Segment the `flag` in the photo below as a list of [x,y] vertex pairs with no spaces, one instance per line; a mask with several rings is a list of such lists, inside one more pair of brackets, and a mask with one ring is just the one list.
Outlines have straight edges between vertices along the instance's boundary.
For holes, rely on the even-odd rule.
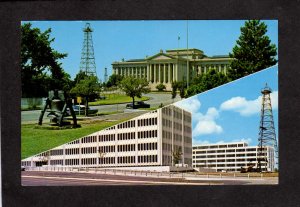
[[180,36],[178,36],[178,40],[180,40]]

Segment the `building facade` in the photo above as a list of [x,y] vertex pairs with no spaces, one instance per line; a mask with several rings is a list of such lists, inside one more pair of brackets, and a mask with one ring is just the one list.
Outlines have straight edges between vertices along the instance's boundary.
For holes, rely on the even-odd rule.
[[195,49],[177,49],[175,50],[166,50],[166,52],[161,51],[157,54],[150,57],[146,57],[145,59],[134,59],[125,61],[125,60],[113,62],[112,65],[113,73],[124,76],[133,76],[137,78],[145,78],[150,84],[151,90],[156,90],[156,86],[161,83],[165,85],[167,90],[172,90],[171,86],[172,82],[184,81],[188,80],[190,83],[193,79],[193,78],[202,74],[207,73],[211,69],[216,69],[218,72],[226,74],[230,64],[231,58],[226,55],[207,57],[201,50]]
[[261,167],[263,171],[274,171],[275,162],[274,153],[274,148],[269,146],[263,147],[261,154],[259,146],[248,146],[247,143],[241,142],[236,142],[234,143],[213,144],[201,145],[197,145],[193,146],[193,168],[211,168],[216,170],[217,172],[222,171],[240,171],[242,166],[244,168],[254,165],[254,167],[258,167],[258,159],[267,158],[261,161]]
[[192,167],[192,141],[191,118],[191,113],[172,105],[163,108],[152,111],[130,120],[73,141],[57,147],[50,150],[22,160],[22,167],[33,167],[45,165],[54,165],[73,167],[126,167],[159,166],[174,166],[172,152],[179,150],[182,152],[181,163]]

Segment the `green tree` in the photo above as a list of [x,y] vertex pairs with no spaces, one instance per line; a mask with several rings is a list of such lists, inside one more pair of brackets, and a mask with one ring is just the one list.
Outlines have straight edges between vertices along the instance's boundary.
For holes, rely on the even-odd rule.
[[109,78],[106,84],[106,87],[111,88],[109,87],[118,86],[121,81],[122,81],[123,77],[123,76],[116,74],[112,74]]
[[62,69],[61,65],[58,61],[61,59],[65,58],[68,54],[58,52],[51,47],[51,43],[54,43],[54,38],[50,38],[51,30],[50,28],[43,32],[42,32],[37,28],[32,28],[30,23],[25,24],[21,25],[21,69],[22,91],[22,97],[39,97],[48,95],[48,90],[57,89],[65,89],[69,87],[70,80],[70,76]]
[[100,90],[98,81],[97,77],[93,76],[88,76],[78,82],[71,90],[70,93],[75,94],[79,96],[84,97],[85,101],[85,116],[88,116],[88,110],[89,104],[88,106],[89,99],[92,95],[97,93]]
[[166,88],[166,86],[162,83],[161,83],[157,85],[156,88],[157,90],[161,92],[165,90]]
[[174,81],[174,83],[173,81],[171,86],[172,88],[171,97],[173,100],[174,103],[174,99],[175,99],[177,95],[177,91],[179,84],[178,86],[178,82]]
[[189,97],[208,90],[219,86],[228,82],[229,82],[229,80],[227,76],[222,73],[217,72],[215,69],[210,69],[208,72],[208,73],[202,75],[195,78],[192,85],[189,88],[186,93],[186,97]]
[[228,75],[231,80],[237,79],[250,74],[261,70],[273,65],[277,63],[275,56],[277,55],[277,49],[275,44],[271,44],[270,38],[266,35],[267,29],[267,25],[259,20],[247,20],[242,28],[241,26],[241,34],[234,47],[231,54],[229,54],[231,58],[234,58],[231,63],[231,67],[228,71]]
[[133,107],[134,109],[134,101],[135,97],[141,98],[143,93],[148,93],[150,92],[149,83],[146,79],[138,79],[131,76],[127,76],[129,77],[126,77],[121,81],[119,85],[120,89],[124,91],[126,94],[128,96],[132,98]]
[[183,155],[181,147],[178,147],[177,149],[176,147],[174,151],[172,151],[173,163],[174,165],[179,164],[179,162],[182,158],[182,153]]

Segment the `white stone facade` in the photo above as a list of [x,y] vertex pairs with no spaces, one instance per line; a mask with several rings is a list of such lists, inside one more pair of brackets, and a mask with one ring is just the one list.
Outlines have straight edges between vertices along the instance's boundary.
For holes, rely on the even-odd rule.
[[260,150],[258,146],[249,146],[244,142],[235,142],[233,143],[212,144],[202,145],[197,145],[193,146],[193,168],[211,168],[217,171],[240,171],[242,166],[244,168],[251,165],[255,165],[256,168],[258,164],[258,158],[267,158],[267,162],[265,161],[261,161],[262,171],[274,171],[275,162],[274,155],[274,148],[269,146],[263,147],[262,153],[260,156]]
[[172,105],[163,108],[152,111],[130,120],[73,141],[34,156],[22,160],[22,166],[34,167],[44,165],[51,165],[75,167],[126,167],[149,166],[170,166],[174,165],[172,158],[172,152],[180,147],[182,154],[181,163],[186,164],[191,167],[192,165],[192,141],[191,118],[191,113]]
[[208,72],[212,68],[217,70],[218,72],[226,74],[229,67],[232,59],[227,56],[218,56],[208,57],[204,55],[203,51],[196,49],[179,49],[175,50],[168,50],[164,53],[163,51],[153,56],[142,59],[135,59],[124,61],[116,62],[112,63],[113,73],[124,76],[133,76],[137,78],[145,78],[149,83],[151,90],[156,90],[156,86],[161,83],[165,85],[167,90],[172,90],[171,86],[172,82],[177,81],[185,81],[188,79],[190,83],[193,79],[195,77]]

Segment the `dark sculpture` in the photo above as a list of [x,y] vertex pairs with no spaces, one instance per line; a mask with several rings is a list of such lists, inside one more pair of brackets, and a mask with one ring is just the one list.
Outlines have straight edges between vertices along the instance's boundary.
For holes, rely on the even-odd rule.
[[[63,118],[69,115],[69,113],[72,115],[73,119],[73,127],[77,127],[77,121],[75,113],[73,109],[71,101],[67,96],[65,92],[61,90],[52,90],[48,92],[48,97],[46,101],[45,105],[40,115],[38,124],[42,126],[43,117],[45,112],[51,112],[46,116],[50,118],[50,122],[54,123],[61,127],[62,126],[67,122],[63,122]],[[46,109],[49,107],[49,110]],[[69,111],[66,110],[69,109]]]

